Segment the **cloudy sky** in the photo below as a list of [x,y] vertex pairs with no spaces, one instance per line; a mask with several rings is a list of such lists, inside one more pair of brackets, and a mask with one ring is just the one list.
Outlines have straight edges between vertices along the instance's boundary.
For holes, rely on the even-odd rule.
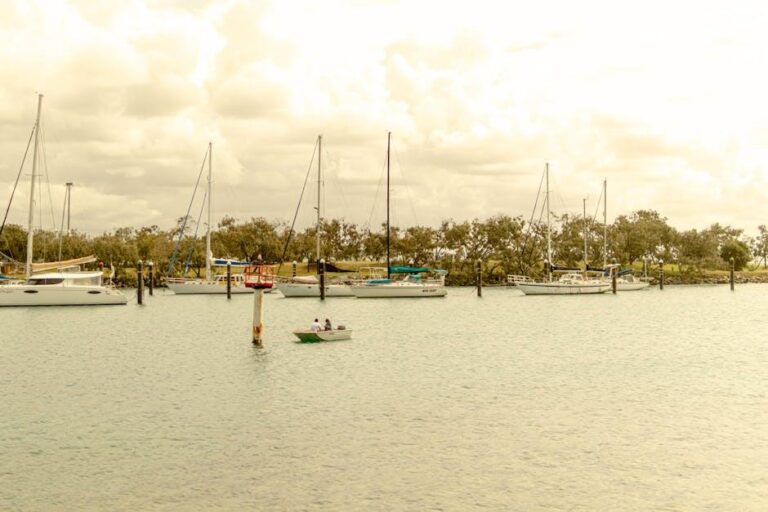
[[[768,8],[760,2],[517,2],[373,1],[99,1],[4,1],[0,25],[0,200],[4,210],[34,121],[37,92],[43,93],[43,129],[50,196],[44,187],[43,227],[58,223],[66,181],[73,181],[72,226],[93,234],[125,225],[170,227],[185,211],[209,139],[214,143],[214,217],[291,219],[318,134],[322,132],[326,215],[377,226],[384,218],[383,174],[387,131],[392,131],[393,218],[402,225],[489,216],[500,213],[529,216],[545,162],[551,162],[554,212],[578,213],[586,196],[589,210],[595,209],[603,177],[609,180],[609,217],[643,208],[657,209],[679,228],[704,227],[715,220],[751,230],[765,219],[768,178],[768,76],[764,52],[768,45]],[[11,210],[10,222],[25,224],[29,185],[25,176]],[[309,203],[299,217],[304,226],[312,219]]]

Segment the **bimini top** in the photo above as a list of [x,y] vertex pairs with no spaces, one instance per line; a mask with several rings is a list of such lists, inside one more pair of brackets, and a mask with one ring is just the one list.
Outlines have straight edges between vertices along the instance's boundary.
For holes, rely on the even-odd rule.
[[447,274],[447,271],[440,269],[434,269],[426,267],[395,266],[390,266],[389,270],[391,274],[417,274],[431,272],[439,274]]
[[248,262],[235,260],[231,259],[221,258],[217,258],[212,260],[212,266],[227,266],[228,262],[233,267],[245,266],[249,266],[251,264]]

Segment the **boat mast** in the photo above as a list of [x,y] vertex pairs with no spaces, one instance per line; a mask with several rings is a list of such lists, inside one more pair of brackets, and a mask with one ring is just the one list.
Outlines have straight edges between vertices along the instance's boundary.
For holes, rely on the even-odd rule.
[[588,237],[587,228],[586,203],[587,198],[583,198],[583,208],[584,226],[583,230],[584,238],[584,263],[585,267],[584,268],[586,273],[588,268],[588,264],[587,253],[588,248],[587,235]]
[[604,223],[604,231],[603,235],[604,240],[603,255],[603,268],[607,267],[607,179],[604,179],[603,188],[603,202],[604,207],[603,211]]
[[36,173],[39,137],[39,125],[40,121],[41,107],[43,95],[38,93],[38,101],[35,128],[35,135],[32,162],[32,171],[28,220],[27,247],[27,254],[25,270],[25,274],[28,279],[31,275],[32,271],[33,251],[33,237],[34,205]]
[[547,161],[545,169],[546,179],[546,198],[547,222],[547,271],[548,281],[552,281],[551,270],[552,251],[551,247],[550,204],[549,177],[549,165]]
[[211,198],[212,190],[212,142],[209,142],[208,159],[208,175],[207,206],[207,219],[206,242],[206,251],[205,260],[206,264],[205,275],[205,281],[211,281],[211,226],[212,196]]
[[321,176],[321,167],[322,145],[322,135],[318,135],[318,164],[317,187],[317,202],[316,241],[316,268],[318,273],[320,272],[320,268],[319,264],[320,260],[320,238],[321,216],[321,189],[322,185]]
[[388,132],[387,155],[387,204],[386,235],[387,257],[387,279],[391,278],[390,267],[390,154],[391,136],[391,132]]

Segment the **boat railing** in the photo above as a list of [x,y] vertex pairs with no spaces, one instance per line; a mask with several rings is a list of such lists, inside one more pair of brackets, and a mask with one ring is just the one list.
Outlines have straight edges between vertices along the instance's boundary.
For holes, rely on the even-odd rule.
[[507,277],[507,285],[514,285],[517,283],[523,283],[534,282],[529,276],[524,275],[520,275],[508,274]]

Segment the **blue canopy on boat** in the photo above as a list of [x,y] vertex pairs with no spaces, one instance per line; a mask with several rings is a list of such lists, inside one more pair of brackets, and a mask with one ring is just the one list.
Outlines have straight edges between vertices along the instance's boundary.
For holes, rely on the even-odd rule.
[[447,273],[447,271],[440,269],[434,269],[426,267],[395,266],[390,266],[389,270],[391,274],[417,274],[429,272],[440,273]]
[[234,260],[221,258],[217,258],[212,260],[212,266],[226,266],[228,262],[234,267],[243,266],[247,266],[251,264],[248,262]]

